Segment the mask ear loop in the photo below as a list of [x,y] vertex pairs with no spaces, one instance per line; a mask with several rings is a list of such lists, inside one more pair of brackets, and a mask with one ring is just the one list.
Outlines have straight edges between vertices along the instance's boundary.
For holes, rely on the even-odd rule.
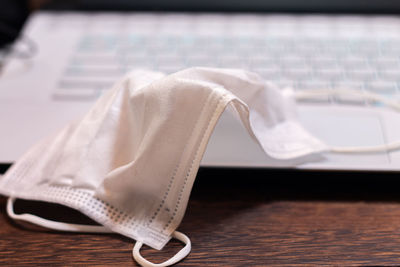
[[171,258],[168,260],[164,262],[157,264],[151,262],[145,259],[140,253],[140,248],[142,247],[143,243],[139,241],[137,241],[132,251],[132,254],[134,258],[141,266],[150,267],[160,267],[169,266],[174,264],[178,262],[184,258],[190,253],[191,249],[191,242],[189,238],[184,234],[180,232],[176,231],[172,233],[172,237],[184,243],[185,245],[182,249]]
[[[15,197],[9,197],[7,203],[7,213],[11,219],[25,221],[37,225],[51,229],[55,230],[73,232],[100,233],[115,233],[107,228],[103,226],[86,225],[66,223],[49,220],[35,215],[26,213],[22,214],[16,214],[14,211],[14,207]],[[191,244],[190,240],[187,236],[182,233],[175,231],[172,235],[172,237],[179,240],[185,244],[184,248],[183,248],[176,254],[171,258],[163,263],[157,264],[152,263],[142,257],[140,253],[140,249],[144,243],[137,241],[132,251],[133,257],[140,265],[145,266],[168,266],[174,264],[178,262],[184,258],[190,253],[191,249]]]
[[7,212],[10,217],[15,220],[19,220],[29,222],[33,224],[55,230],[63,231],[76,232],[99,233],[113,233],[111,230],[103,226],[87,225],[75,224],[59,222],[50,220],[31,214],[23,213],[25,214],[15,214],[13,206],[14,206],[15,198],[13,197],[9,197],[7,203]]
[[[353,96],[358,97],[365,100],[370,100],[381,103],[386,106],[393,109],[398,112],[400,112],[400,103],[388,100],[388,99],[378,94],[350,89],[337,89],[333,90],[327,89],[315,89],[317,90],[298,91],[294,92],[295,98],[300,100],[307,99],[312,99],[319,96],[330,96],[349,95]],[[400,149],[400,141],[396,141],[387,144],[374,146],[352,147],[341,147],[335,146],[330,148],[330,152],[337,153],[374,153],[387,152]]]

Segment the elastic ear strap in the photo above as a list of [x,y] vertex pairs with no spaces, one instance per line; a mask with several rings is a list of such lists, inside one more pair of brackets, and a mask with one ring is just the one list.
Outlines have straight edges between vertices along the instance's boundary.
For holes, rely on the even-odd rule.
[[174,264],[178,262],[184,258],[190,253],[191,249],[191,243],[189,238],[181,232],[175,231],[172,235],[172,237],[184,243],[185,245],[180,251],[167,261],[157,264],[151,262],[142,257],[140,253],[140,248],[142,247],[143,243],[139,241],[137,241],[132,251],[133,256],[137,263],[138,263],[142,266],[149,267],[160,267],[169,266]]
[[15,214],[13,207],[15,200],[13,197],[9,197],[7,203],[7,212],[10,217],[16,220],[26,221],[40,226],[52,229],[61,231],[80,232],[84,232],[107,233],[112,233],[112,231],[107,228],[103,226],[87,225],[75,224],[59,222],[54,221],[43,218],[35,215],[29,214],[23,213],[25,214]]
[[[354,97],[358,97],[364,100],[369,100],[381,103],[386,106],[393,109],[398,112],[400,112],[400,103],[393,101],[374,93],[356,90],[350,89],[317,89],[315,90],[309,90],[299,91],[295,92],[295,98],[300,100],[305,99],[311,99],[320,96],[326,96],[324,95],[332,96],[349,95]],[[330,152],[337,153],[372,153],[387,152],[400,149],[400,141],[397,141],[386,144],[373,146],[349,147],[341,147],[335,146],[330,148]]]

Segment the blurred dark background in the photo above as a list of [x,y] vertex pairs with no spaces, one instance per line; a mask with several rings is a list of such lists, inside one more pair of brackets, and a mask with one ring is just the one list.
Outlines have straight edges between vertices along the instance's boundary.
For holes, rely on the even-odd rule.
[[17,37],[19,32],[30,12],[31,12],[41,7],[45,4],[51,2],[47,0],[2,0],[0,3],[0,48],[7,44],[13,41]]
[[351,1],[345,0],[252,0],[206,0],[198,1],[176,0],[148,0],[144,1],[136,0],[35,0],[1,0],[0,5],[0,47],[13,41],[18,35],[18,33],[30,13],[38,9],[43,9],[56,11],[65,10],[99,11],[138,11],[142,10],[147,11],[206,11],[229,12],[281,12],[300,13],[304,12],[311,13],[342,13],[384,14],[400,14],[400,1],[388,0],[355,0]]

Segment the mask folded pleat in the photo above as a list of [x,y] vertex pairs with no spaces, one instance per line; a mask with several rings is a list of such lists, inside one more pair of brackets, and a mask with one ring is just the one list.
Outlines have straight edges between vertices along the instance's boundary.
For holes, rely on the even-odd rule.
[[[329,150],[327,146],[307,132],[297,121],[294,98],[254,74],[239,70],[227,69],[193,68],[167,76],[155,72],[134,71],[118,82],[96,102],[84,117],[68,125],[57,133],[37,144],[15,163],[0,181],[0,193],[12,197],[56,203],[76,209],[105,227],[100,229],[116,232],[137,240],[133,256],[144,264],[152,264],[141,257],[139,251],[141,243],[160,250],[173,236],[187,244],[185,248],[165,264],[171,264],[186,256],[190,250],[190,241],[175,231],[183,218],[189,197],[200,163],[213,130],[225,109],[229,104],[252,138],[271,159],[283,161]],[[46,220],[27,214],[17,215],[12,211],[12,198],[9,215],[16,219],[29,221],[52,229],[86,231],[90,229],[80,225],[70,225]]]

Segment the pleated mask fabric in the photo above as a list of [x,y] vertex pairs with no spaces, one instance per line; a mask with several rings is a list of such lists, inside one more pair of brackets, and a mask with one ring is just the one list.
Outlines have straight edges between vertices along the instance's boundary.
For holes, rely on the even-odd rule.
[[156,249],[162,249],[171,237],[183,218],[192,186],[209,139],[216,124],[227,105],[231,105],[233,111],[248,131],[249,135],[258,143],[269,157],[278,160],[292,159],[327,150],[327,146],[307,132],[298,122],[293,97],[261,79],[258,75],[241,70],[204,68],[192,68],[166,76],[160,73],[134,70],[119,81],[99,99],[84,117],[68,125],[57,133],[43,140],[33,147],[20,159],[11,168],[0,180],[0,194],[12,197],[56,203],[76,209],[110,230],[134,239]]

